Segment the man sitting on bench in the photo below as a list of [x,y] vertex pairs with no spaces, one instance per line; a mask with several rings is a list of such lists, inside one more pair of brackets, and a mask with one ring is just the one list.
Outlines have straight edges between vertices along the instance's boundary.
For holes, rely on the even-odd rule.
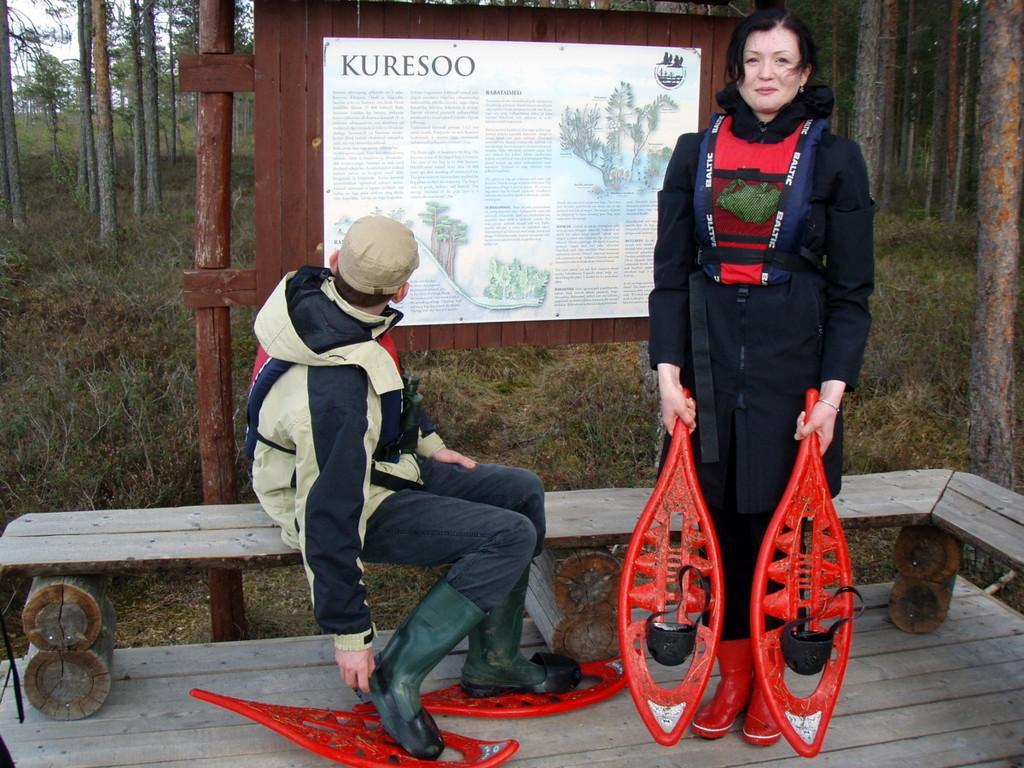
[[[257,315],[254,329],[264,351],[250,391],[249,424],[254,489],[264,509],[281,525],[284,541],[301,549],[318,625],[335,636],[336,660],[345,684],[370,693],[386,730],[410,755],[435,760],[444,749],[440,731],[420,703],[420,685],[425,677],[467,633],[469,647],[461,684],[470,696],[491,696],[509,692],[565,692],[580,681],[578,664],[562,656],[539,654],[529,661],[518,652],[530,560],[541,552],[545,534],[544,489],[537,475],[525,469],[481,464],[445,446],[421,406],[415,380],[402,375],[395,346],[387,333],[403,316],[388,303],[401,301],[409,291],[408,279],[419,263],[418,246],[410,229],[386,216],[365,216],[351,225],[340,250],[331,255],[330,269],[307,266],[285,276]],[[425,565],[452,564],[375,658],[372,653],[374,631],[362,576],[362,561]]]

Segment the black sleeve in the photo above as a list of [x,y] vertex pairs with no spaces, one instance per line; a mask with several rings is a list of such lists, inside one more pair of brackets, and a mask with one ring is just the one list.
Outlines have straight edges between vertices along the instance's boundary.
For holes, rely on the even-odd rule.
[[652,368],[663,362],[683,366],[689,327],[688,304],[688,277],[695,267],[696,251],[693,206],[695,171],[702,134],[685,134],[679,138],[667,168],[662,190],[658,193],[658,218],[657,239],[654,251],[654,286],[649,298],[649,355]]
[[[313,577],[312,595],[316,620],[325,632],[346,635],[371,631],[370,613],[362,580],[360,523],[364,510],[369,458],[365,445],[368,422],[366,414],[368,382],[362,370],[354,366],[309,367],[307,381],[316,477],[310,486],[305,505],[305,559]],[[300,472],[311,470],[303,467],[302,457],[298,457]]]
[[849,389],[855,388],[859,377],[871,322],[868,300],[873,290],[874,270],[873,227],[874,205],[870,195],[867,171],[859,146],[851,141],[830,135],[831,145],[822,148],[821,156],[832,179],[830,196],[825,211],[826,314],[822,366],[822,380],[843,380]]

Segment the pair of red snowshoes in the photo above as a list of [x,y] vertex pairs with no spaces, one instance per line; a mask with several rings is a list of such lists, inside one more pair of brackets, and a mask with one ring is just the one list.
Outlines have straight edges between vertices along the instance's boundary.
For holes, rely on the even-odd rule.
[[[751,641],[758,685],[764,690],[769,708],[783,735],[798,754],[811,758],[819,752],[840,691],[850,651],[855,591],[846,543],[824,473],[817,436],[813,434],[801,442],[792,476],[762,541],[751,595]],[[687,429],[677,421],[667,458],[656,486],[634,529],[623,568],[618,609],[620,648],[625,674],[636,708],[655,741],[666,746],[677,743],[691,721],[709,679],[719,643],[724,602],[721,560],[713,526],[698,484]],[[817,684],[805,695],[792,690],[811,686],[787,680],[787,670],[803,678],[818,676]],[[818,401],[817,391],[807,391],[806,412]]]
[[[343,711],[274,705],[225,696],[194,688],[191,696],[225,708],[265,726],[306,749],[337,762],[357,768],[375,768],[379,766],[463,766],[475,768],[490,768],[506,761],[519,749],[516,740],[483,741],[446,731],[441,732],[447,749],[441,758],[457,753],[458,757],[433,761],[423,760],[410,756],[383,729],[371,703],[358,705],[351,711]],[[560,694],[513,693],[485,698],[472,698],[463,693],[460,684],[421,695],[423,705],[430,713],[495,718],[520,718],[555,714],[585,707],[611,697],[626,685],[619,660],[581,663],[583,684],[574,690]]]

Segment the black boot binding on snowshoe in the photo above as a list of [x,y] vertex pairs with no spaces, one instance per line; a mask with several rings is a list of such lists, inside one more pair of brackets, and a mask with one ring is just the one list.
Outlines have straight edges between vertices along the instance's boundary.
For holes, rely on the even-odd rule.
[[522,630],[524,606],[529,574],[528,568],[518,580],[505,601],[478,623],[469,634],[469,648],[462,674],[461,687],[467,695],[475,698],[492,697],[510,693],[564,693],[575,689],[580,682],[581,674],[578,663],[565,656],[544,652],[535,653],[528,661],[519,651]]

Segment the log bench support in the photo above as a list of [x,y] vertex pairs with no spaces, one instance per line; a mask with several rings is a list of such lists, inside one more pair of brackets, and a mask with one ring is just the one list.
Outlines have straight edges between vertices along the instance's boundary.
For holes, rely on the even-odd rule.
[[597,661],[618,656],[617,615],[617,596],[622,562],[605,548],[586,548],[573,550],[546,550],[533,562],[526,600],[527,611],[553,651],[583,661]]
[[78,720],[89,716],[100,708],[109,694],[116,620],[115,609],[106,594],[107,575],[42,577],[34,579],[22,615],[23,626],[30,643],[24,686],[27,698],[38,709],[55,720]]
[[947,614],[961,560],[961,544],[954,536],[930,525],[902,527],[894,547],[894,559],[898,572],[889,599],[889,616],[897,627],[908,633],[923,633],[932,631],[942,624]]

